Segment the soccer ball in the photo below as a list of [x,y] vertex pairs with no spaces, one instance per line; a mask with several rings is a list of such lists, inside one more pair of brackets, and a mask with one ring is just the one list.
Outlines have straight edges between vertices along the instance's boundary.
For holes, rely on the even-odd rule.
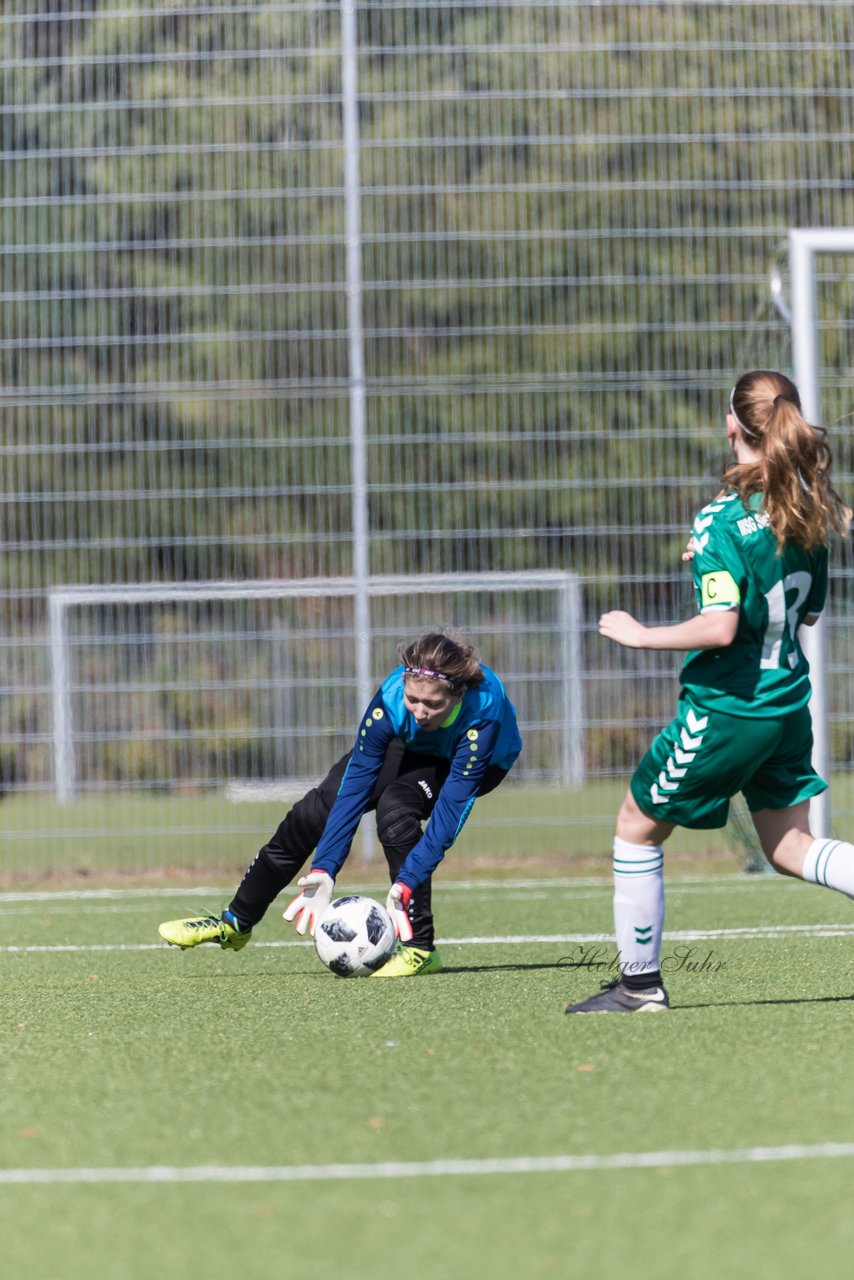
[[332,972],[341,977],[368,977],[383,965],[391,954],[396,942],[396,933],[390,916],[383,905],[368,897],[353,895],[335,899],[323,913],[316,926],[314,942],[319,958]]

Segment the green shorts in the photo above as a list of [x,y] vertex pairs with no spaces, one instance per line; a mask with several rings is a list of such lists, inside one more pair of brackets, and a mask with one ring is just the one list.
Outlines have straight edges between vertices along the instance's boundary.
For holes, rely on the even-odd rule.
[[741,791],[750,811],[786,808],[825,791],[827,784],[812,767],[813,736],[808,706],[775,718],[745,718],[699,709],[683,692],[675,719],[657,736],[630,779],[631,792],[641,810],[653,819],[692,829],[721,828],[727,823],[730,798]]

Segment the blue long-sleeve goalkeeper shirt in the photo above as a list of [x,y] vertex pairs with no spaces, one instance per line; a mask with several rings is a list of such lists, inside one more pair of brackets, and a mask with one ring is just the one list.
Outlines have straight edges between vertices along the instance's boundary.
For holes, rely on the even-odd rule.
[[429,878],[455,840],[470,813],[489,764],[509,770],[522,748],[515,711],[498,677],[488,667],[482,667],[484,681],[468,691],[438,730],[423,731],[404,705],[404,666],[398,667],[387,677],[364,713],[353,752],[311,866],[335,878],[348,855],[357,826],[366,809],[391,740],[400,739],[409,750],[450,760],[451,766],[422,837],[408,855],[396,879],[414,889]]

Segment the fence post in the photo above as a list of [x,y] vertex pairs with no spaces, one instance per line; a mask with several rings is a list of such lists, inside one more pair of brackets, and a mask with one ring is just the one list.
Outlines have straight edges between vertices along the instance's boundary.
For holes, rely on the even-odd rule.
[[70,669],[68,647],[66,601],[60,592],[50,592],[48,599],[49,631],[50,640],[53,724],[54,785],[57,800],[62,803],[69,802],[73,798],[75,787],[72,720],[72,704],[70,686]]

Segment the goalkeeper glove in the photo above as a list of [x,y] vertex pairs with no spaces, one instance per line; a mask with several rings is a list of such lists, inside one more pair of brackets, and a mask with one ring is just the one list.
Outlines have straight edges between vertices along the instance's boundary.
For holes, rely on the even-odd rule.
[[308,927],[309,934],[314,937],[317,921],[330,904],[334,887],[334,880],[324,871],[314,870],[298,880],[297,885],[303,891],[293,899],[283,913],[283,918],[290,922],[296,917],[296,932],[302,936]]
[[410,941],[413,936],[413,929],[408,913],[408,909],[413,891],[408,885],[396,881],[392,886],[386,898],[386,908],[393,922],[397,936],[404,942]]

